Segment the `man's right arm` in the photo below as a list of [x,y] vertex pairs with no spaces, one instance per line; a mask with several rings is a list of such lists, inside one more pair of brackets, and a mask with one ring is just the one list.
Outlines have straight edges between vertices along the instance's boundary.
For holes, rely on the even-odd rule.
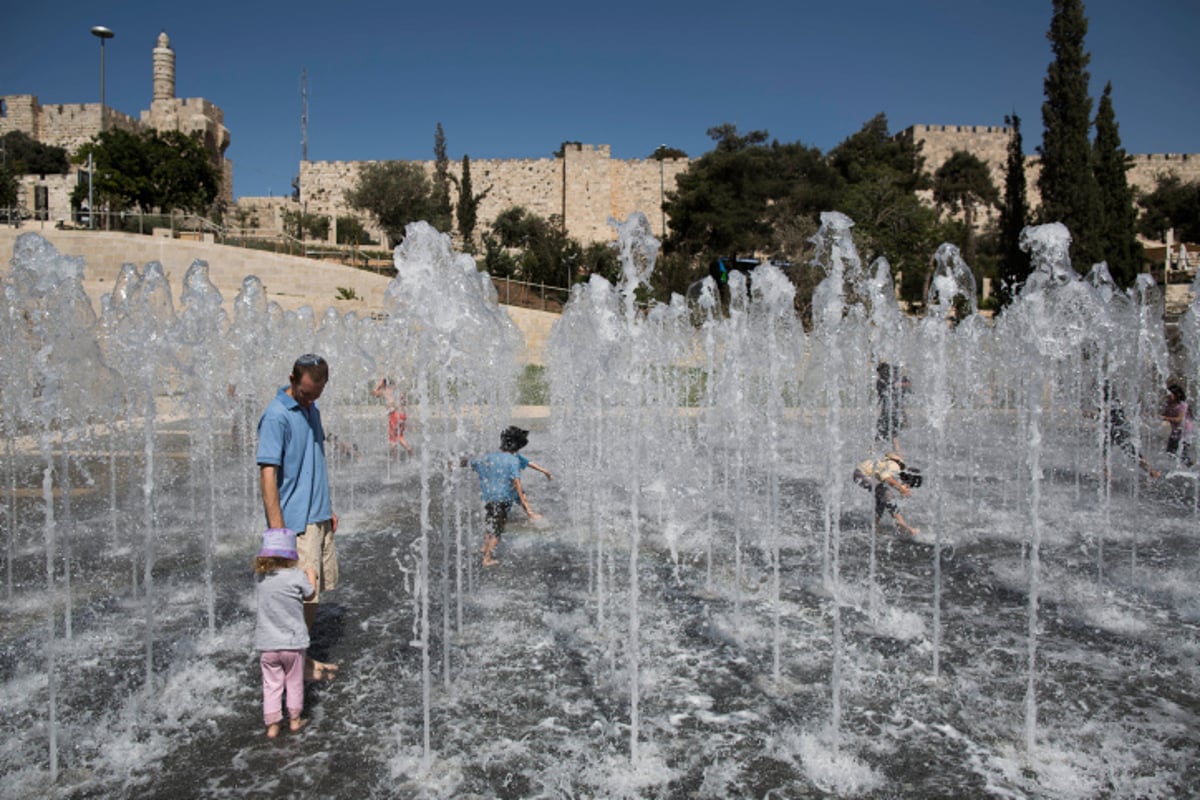
[[260,464],[260,486],[266,518],[268,528],[284,528],[284,522],[281,507],[279,489],[277,478],[278,465]]

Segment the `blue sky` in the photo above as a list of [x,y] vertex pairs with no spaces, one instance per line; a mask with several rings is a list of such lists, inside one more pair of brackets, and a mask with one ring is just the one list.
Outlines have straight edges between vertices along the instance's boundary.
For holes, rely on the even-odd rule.
[[[588,4],[546,0],[420,3],[209,2],[205,3],[85,2],[14,3],[0,27],[0,94],[36,94],[43,104],[99,101],[99,41],[88,31],[103,24],[117,34],[106,46],[106,99],[109,106],[134,115],[151,104],[151,51],[160,30],[166,30],[177,57],[177,96],[206,98],[224,109],[237,196],[287,193],[301,157],[301,72],[308,73],[308,155],[311,160],[431,159],[435,126],[442,122],[450,158],[544,158],[566,140],[610,145],[615,158],[643,158],[662,143],[699,156],[713,147],[705,131],[724,122],[828,150],[882,111],[894,132],[914,124],[1002,125],[1006,113],[1020,114],[1027,154],[1040,143],[1043,81],[1051,55],[1047,39],[1051,0],[844,0],[840,2],[669,0]],[[1085,3],[1093,101],[1110,79],[1123,144],[1130,153],[1200,152],[1200,2],[1193,0],[1093,0]]]

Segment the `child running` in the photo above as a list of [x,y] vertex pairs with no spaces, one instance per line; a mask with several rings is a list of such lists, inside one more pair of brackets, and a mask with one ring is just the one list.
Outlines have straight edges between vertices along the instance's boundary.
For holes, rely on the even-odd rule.
[[276,738],[280,732],[282,717],[281,705],[285,694],[289,719],[289,728],[293,733],[301,730],[308,722],[300,718],[304,705],[304,684],[307,649],[310,642],[302,602],[314,596],[312,578],[299,568],[295,532],[286,528],[275,528],[264,531],[262,548],[255,559],[257,614],[255,646],[261,653],[260,659],[263,693],[263,714],[267,738]]
[[528,443],[528,431],[510,425],[501,434],[501,446],[499,452],[491,452],[478,459],[471,459],[468,463],[479,475],[482,499],[485,506],[485,539],[483,549],[483,566],[487,567],[500,563],[493,556],[505,528],[508,513],[514,501],[519,503],[531,520],[541,519],[539,514],[533,513],[520,481],[522,458],[516,453]]
[[[875,524],[877,529],[885,511],[890,512],[899,530],[911,537],[919,535],[919,529],[908,525],[899,511],[898,505],[891,492],[891,488],[897,491],[904,497],[911,495],[911,487],[904,481],[905,465],[900,454],[893,451],[885,454],[882,459],[869,459],[860,463],[853,472],[853,479],[855,483],[865,489],[873,491],[875,499]],[[915,485],[917,480],[910,481]]]

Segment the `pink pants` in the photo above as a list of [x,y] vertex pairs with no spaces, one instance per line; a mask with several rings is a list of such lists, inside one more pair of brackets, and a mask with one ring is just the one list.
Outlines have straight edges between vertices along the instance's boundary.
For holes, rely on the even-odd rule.
[[263,713],[264,723],[269,726],[280,722],[283,718],[281,707],[285,691],[290,719],[299,719],[303,708],[304,693],[303,678],[306,655],[306,650],[262,651],[260,660],[262,675],[263,699]]

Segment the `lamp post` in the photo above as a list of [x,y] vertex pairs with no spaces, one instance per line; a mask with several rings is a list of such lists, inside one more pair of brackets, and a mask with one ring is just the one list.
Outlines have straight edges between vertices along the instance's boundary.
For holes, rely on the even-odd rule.
[[[100,39],[100,132],[104,133],[106,129],[105,76],[105,41],[115,36],[114,32],[104,26],[95,26],[90,29],[92,34]],[[89,228],[95,229],[95,210],[92,195],[93,174],[94,170],[91,156],[89,153],[89,169],[88,173],[89,191]]]
[[100,39],[100,78],[101,132],[105,131],[106,125],[105,90],[105,41],[115,36],[113,31],[104,26],[95,26],[91,28],[91,33]]

